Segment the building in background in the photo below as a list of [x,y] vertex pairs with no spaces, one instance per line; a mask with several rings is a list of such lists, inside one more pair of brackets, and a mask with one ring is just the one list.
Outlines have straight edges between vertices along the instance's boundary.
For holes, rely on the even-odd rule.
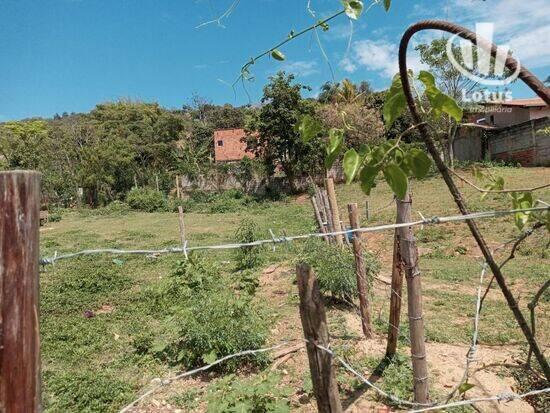
[[215,159],[216,162],[232,162],[239,161],[246,157],[253,159],[255,154],[246,150],[247,145],[245,141],[246,135],[244,129],[223,129],[214,131],[214,137]]

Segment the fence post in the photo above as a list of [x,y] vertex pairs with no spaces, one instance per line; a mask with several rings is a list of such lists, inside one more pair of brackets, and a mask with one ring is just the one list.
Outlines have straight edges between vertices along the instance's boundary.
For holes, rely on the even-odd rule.
[[176,175],[175,179],[176,183],[176,193],[177,199],[181,199],[181,195],[180,182],[179,175]]
[[[387,345],[386,352],[386,357],[392,358],[396,353],[397,345],[399,334],[401,309],[402,299],[401,300],[402,292],[403,277],[402,268],[402,261],[399,249],[400,249],[399,237],[397,229],[394,234],[393,258],[392,269],[390,301],[390,308]],[[400,223],[398,218],[395,223]]]
[[366,214],[366,220],[369,221],[370,221],[370,203],[368,197],[365,202]]
[[[314,194],[310,199],[311,199],[312,206],[314,210],[315,217],[319,227],[321,233],[326,234],[326,228],[323,221],[319,208],[317,204],[317,198]],[[326,235],[322,237],[327,243],[329,242],[328,238]]]
[[186,239],[185,234],[185,230],[184,217],[183,208],[182,206],[178,206],[178,213],[179,227],[180,239],[182,246],[183,247],[184,247]]
[[39,235],[40,173],[31,171],[0,172],[0,411],[12,413],[34,413],[41,411],[40,382],[39,295]]
[[[366,271],[363,253],[363,247],[360,234],[358,232],[354,232],[352,238],[352,242],[355,260],[355,271],[359,298],[362,327],[363,332],[366,338],[372,338],[372,329],[367,287]],[[348,204],[348,209],[350,224],[352,229],[356,229],[360,228],[359,219],[358,208],[356,203]]]
[[[333,178],[325,178],[325,186],[328,196],[329,203],[330,205],[332,226],[334,231],[337,232],[341,231],[340,219],[337,201]],[[336,235],[335,237],[337,245],[343,246],[343,235]]]
[[297,267],[297,281],[300,299],[300,313],[304,336],[307,341],[306,345],[314,393],[316,398],[319,413],[342,413],[342,408],[334,372],[332,368],[332,357],[329,353],[318,348],[317,344],[329,349],[329,336],[325,310],[322,300],[317,279],[310,266],[301,262]]
[[[428,390],[428,380],[427,363],[424,336],[424,325],[422,309],[422,292],[420,272],[418,262],[418,252],[412,227],[397,228],[399,239],[399,246],[407,283],[408,303],[408,311],[410,331],[411,347],[411,354],[413,369],[414,400],[418,403],[425,403],[429,401]],[[397,209],[397,218],[398,222],[411,222],[412,197],[408,192],[403,200],[396,199]]]

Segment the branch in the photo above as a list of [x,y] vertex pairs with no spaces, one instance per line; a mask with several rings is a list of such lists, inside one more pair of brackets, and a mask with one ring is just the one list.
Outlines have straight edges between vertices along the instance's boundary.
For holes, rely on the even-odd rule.
[[469,185],[478,191],[484,193],[503,193],[526,192],[531,192],[549,187],[550,187],[550,183],[545,184],[538,186],[530,188],[502,189],[504,190],[492,190],[481,188],[466,178],[462,176],[453,170],[450,169],[450,172],[462,181]]
[[221,15],[218,18],[202,23],[195,27],[197,29],[201,28],[207,25],[209,25],[215,23],[219,26],[224,28],[223,24],[220,22],[224,19],[228,18],[238,5],[240,1],[241,0],[234,0],[234,1],[226,11]]
[[[539,228],[543,227],[545,225],[541,222],[536,222],[532,228],[526,231],[517,238],[514,243],[509,256],[500,264],[499,268],[501,269],[511,260],[515,258],[515,254],[517,250],[521,243],[531,235]],[[495,278],[495,276],[493,275],[481,299],[480,304],[480,313],[482,308],[483,303],[491,288]],[[506,246],[509,242],[505,244]]]
[[[550,278],[543,285],[535,295],[531,302],[528,304],[528,308],[530,311],[531,329],[534,336],[536,333],[536,328],[535,309],[542,295],[550,285]],[[532,350],[530,347],[529,350],[527,360],[527,365],[530,366],[532,354]]]

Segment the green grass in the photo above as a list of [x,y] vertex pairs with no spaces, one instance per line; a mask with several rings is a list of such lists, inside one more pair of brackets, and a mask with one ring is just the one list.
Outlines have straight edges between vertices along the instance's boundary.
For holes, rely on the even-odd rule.
[[[152,258],[141,256],[120,256],[121,263],[106,255],[85,257],[59,262],[41,272],[41,332],[45,411],[50,412],[116,412],[154,378],[168,376],[175,368],[149,354],[137,354],[135,346],[137,341],[166,334],[167,323],[152,312],[148,302],[148,292],[168,276],[181,256],[176,254]],[[427,339],[434,342],[467,343],[471,332],[476,289],[481,263],[478,251],[464,222],[417,230],[420,247],[432,250],[420,257],[425,303]],[[41,255],[45,256],[94,247],[131,248],[160,248],[179,245],[178,218],[174,212],[148,213],[121,211],[62,211],[62,221],[50,224],[41,231]],[[279,235],[311,232],[315,227],[309,199],[289,198],[283,201],[255,204],[237,211],[221,214],[185,213],[186,229],[190,245],[233,242],[235,231],[243,218],[250,218],[256,223],[259,236],[269,239],[269,228]],[[527,316],[526,304],[550,272],[550,260],[541,246],[548,238],[534,236],[505,268],[505,276],[516,296],[520,295],[520,307]],[[488,295],[480,329],[480,342],[488,344],[522,342],[523,338],[497,287]],[[415,218],[420,210],[424,216],[457,214],[457,210],[442,181],[436,177],[413,184]],[[518,234],[510,216],[478,222],[492,247]],[[506,176],[511,186],[528,186],[550,179],[550,169],[528,169],[498,168],[498,173]],[[364,207],[365,197],[356,185],[337,187],[342,219],[347,222],[347,202],[356,202]],[[210,251],[207,256],[220,267],[220,282],[236,267],[234,251]],[[379,333],[385,333],[389,299],[382,288],[372,297]],[[368,249],[386,258],[391,255],[392,232],[367,236]],[[292,246],[278,245],[274,253],[269,247],[263,253],[263,264],[281,263],[295,257],[297,249]],[[550,332],[548,320],[543,316],[550,304],[546,298],[539,303],[537,332],[542,343],[548,343]],[[275,318],[297,312],[297,296],[289,294],[282,307],[264,303]],[[492,198],[481,204],[478,195],[468,188],[463,188],[468,200],[478,209],[505,209],[509,206]],[[391,198],[390,189],[381,183],[369,198],[372,210],[386,205]],[[367,224],[363,208],[362,223],[370,225],[393,222],[396,212],[391,208],[375,213]],[[345,335],[340,309],[330,309],[329,314],[331,333]],[[177,404],[195,406],[192,392],[187,396],[183,395]],[[387,258],[382,266],[382,274],[390,272]],[[550,191],[538,193],[538,198],[549,199]],[[87,319],[85,311],[92,311],[96,316]],[[402,373],[399,366],[395,380],[401,380]],[[293,277],[288,276],[289,292]],[[404,321],[403,332],[407,334],[407,325]]]

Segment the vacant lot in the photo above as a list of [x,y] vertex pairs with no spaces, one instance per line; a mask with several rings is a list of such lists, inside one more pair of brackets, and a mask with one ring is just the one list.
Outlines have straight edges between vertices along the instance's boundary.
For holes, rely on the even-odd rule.
[[[116,411],[137,397],[154,379],[167,377],[186,368],[186,364],[158,356],[155,348],[161,348],[176,333],[171,329],[178,317],[156,307],[169,304],[151,299],[158,285],[163,285],[183,256],[175,255],[153,257],[100,255],[61,261],[44,269],[41,275],[41,332],[45,407],[47,411],[98,412]],[[434,397],[445,394],[460,377],[471,335],[476,291],[482,262],[478,251],[464,223],[417,228],[423,278],[429,363]],[[84,211],[63,211],[61,222],[51,223],[41,229],[41,256],[90,248],[162,248],[179,244],[178,219],[176,213],[155,213]],[[506,389],[525,390],[536,384],[519,367],[518,360],[525,360],[526,352],[523,337],[497,288],[493,288],[486,301],[481,319],[479,360],[473,367],[477,372],[468,396],[499,393]],[[248,218],[255,222],[258,236],[270,239],[269,228],[277,235],[307,233],[315,229],[311,207],[307,195],[282,201],[258,204],[221,214],[186,213],[186,229],[190,246],[231,242],[242,219]],[[301,338],[293,264],[304,245],[297,243],[262,249],[260,263],[250,271],[259,283],[253,297],[268,324],[267,344]],[[354,309],[337,302],[328,301],[330,328],[335,348],[368,378],[383,357],[389,304],[388,286],[375,280],[371,289],[377,338],[368,341],[361,338],[361,329]],[[213,409],[212,393],[230,392],[239,386],[222,382],[223,371],[216,371],[173,384],[145,400],[134,411],[161,412]],[[237,368],[235,383],[250,387],[247,381],[270,374],[277,377],[282,394],[274,397],[290,401],[292,410],[310,411],[313,407],[305,353],[298,351],[274,366],[268,356],[261,366]],[[547,232],[539,231],[524,244],[504,272],[523,310],[550,273]],[[441,179],[432,178],[412,184],[414,199],[413,210],[427,216],[456,214],[457,210]],[[398,360],[387,368],[378,384],[401,397],[411,397],[406,322]],[[354,378],[341,369],[338,377],[343,400],[354,409],[361,411],[382,404],[372,391],[365,391]],[[215,267],[221,283],[227,283],[227,289],[242,294],[234,283],[244,272],[237,271],[234,251],[210,251],[203,258]],[[497,168],[496,173],[505,177],[508,187],[534,186],[550,181],[550,168]],[[390,223],[395,220],[395,207],[384,208],[392,199],[389,188],[382,184],[374,190],[370,203],[373,214],[367,223],[363,211],[362,224]],[[510,216],[478,222],[491,246],[495,247],[519,234]],[[369,250],[382,261],[380,277],[388,277],[391,269],[392,232],[381,232],[365,236]],[[510,205],[504,196],[479,200],[479,194],[467,187],[462,187],[472,210],[507,209]],[[546,350],[550,342],[549,301],[547,293],[538,309],[538,338]],[[337,187],[342,217],[347,221],[346,203],[353,201],[364,207],[365,199],[357,185]],[[501,409],[512,411],[528,411],[531,407],[522,401]],[[546,201],[550,201],[550,190],[536,195]],[[510,249],[499,252],[499,259],[506,257]]]

